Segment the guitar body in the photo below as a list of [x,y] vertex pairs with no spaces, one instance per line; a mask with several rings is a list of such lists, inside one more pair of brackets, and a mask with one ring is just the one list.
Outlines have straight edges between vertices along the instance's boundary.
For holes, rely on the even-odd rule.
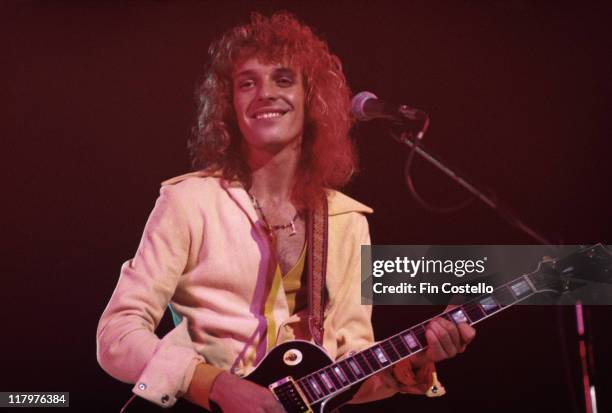
[[[297,380],[333,363],[333,361],[324,350],[316,345],[306,341],[295,340],[280,344],[271,350],[254,370],[245,379],[265,387],[289,376]],[[359,387],[358,384],[345,391],[340,392],[310,406],[314,413],[328,413],[350,400]],[[290,410],[291,406],[284,405],[286,413],[298,413],[304,410]],[[212,409],[216,413],[221,411]]]

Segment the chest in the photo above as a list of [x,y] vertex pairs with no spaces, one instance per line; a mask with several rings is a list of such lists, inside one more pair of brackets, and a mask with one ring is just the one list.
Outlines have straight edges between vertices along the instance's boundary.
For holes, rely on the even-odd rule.
[[295,230],[294,235],[291,228],[289,228],[273,232],[272,246],[279,266],[283,275],[287,274],[296,264],[298,261],[305,245],[305,227],[303,219],[299,219],[294,222]]

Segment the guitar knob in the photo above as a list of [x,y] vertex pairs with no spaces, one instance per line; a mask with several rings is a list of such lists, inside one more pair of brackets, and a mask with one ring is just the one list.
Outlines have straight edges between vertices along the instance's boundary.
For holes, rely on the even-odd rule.
[[284,363],[288,365],[293,366],[298,364],[302,361],[303,357],[301,351],[300,351],[296,349],[289,349],[284,353],[283,358]]

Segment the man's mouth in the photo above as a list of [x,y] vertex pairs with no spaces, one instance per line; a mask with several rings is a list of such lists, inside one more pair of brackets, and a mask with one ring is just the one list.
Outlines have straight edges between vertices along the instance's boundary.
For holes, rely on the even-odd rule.
[[258,111],[251,117],[257,120],[270,119],[278,118],[282,116],[289,111],[278,110],[270,111],[272,110],[268,110],[264,111]]

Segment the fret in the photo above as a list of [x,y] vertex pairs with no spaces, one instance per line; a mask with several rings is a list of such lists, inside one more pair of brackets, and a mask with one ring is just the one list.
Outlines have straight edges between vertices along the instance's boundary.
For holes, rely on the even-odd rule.
[[387,354],[381,345],[379,345],[373,348],[373,352],[376,357],[377,360],[381,366],[386,366],[384,365],[389,364],[389,358]]
[[510,289],[517,299],[524,298],[534,292],[531,287],[525,278],[522,277],[510,283]]
[[329,376],[333,383],[337,390],[338,389],[342,387],[343,387],[341,382],[336,375],[332,366],[331,366],[326,369],[325,370],[326,374]]
[[409,331],[402,334],[402,337],[408,347],[411,351],[412,352],[414,352],[422,348],[422,347],[412,332]]
[[496,300],[493,296],[489,296],[482,298],[479,300],[479,304],[483,311],[488,315],[497,311],[500,307],[499,303]]
[[307,377],[307,380],[309,384],[313,390],[313,392],[316,397],[317,400],[325,395],[322,390],[316,379],[314,374]]
[[341,368],[339,364],[335,364],[332,368],[336,376],[339,380],[341,385],[344,386],[348,385],[350,382],[350,378],[346,375],[345,371]]
[[336,364],[341,369],[341,371],[351,383],[357,380],[357,377],[352,370],[352,367],[349,365],[348,360],[344,360]]
[[359,365],[366,374],[369,374],[376,370],[372,368],[363,352],[359,353],[358,353],[354,356]]
[[514,296],[510,290],[507,286],[503,286],[494,291],[493,295],[500,307],[505,307],[512,304],[516,301]]
[[318,373],[319,376],[324,385],[329,392],[332,392],[336,390],[336,387],[329,376],[329,374],[325,371],[323,371]]
[[309,403],[311,403],[315,400],[317,399],[314,394],[312,389],[311,389],[309,384],[308,381],[303,378],[297,382],[300,387],[301,388],[303,393],[306,397],[307,398]]
[[462,308],[458,308],[460,309],[454,309],[452,310],[448,313],[451,319],[455,324],[464,323],[469,323],[469,319],[466,314]]
[[412,329],[413,334],[421,345],[421,347],[425,347],[427,343],[425,332],[426,330],[423,324],[420,324]]
[[316,372],[311,375],[319,386],[320,390],[322,391],[324,396],[329,395],[327,394],[331,393],[323,381],[321,377],[319,372]]
[[400,335],[396,335],[390,339],[390,341],[393,345],[396,350],[397,350],[401,357],[405,357],[411,353],[410,351],[402,339]]
[[357,361],[354,357],[350,357],[352,358],[349,358],[348,363],[351,368],[351,370],[354,374],[357,379],[365,374],[364,372]]
[[393,344],[390,340],[384,340],[386,341],[382,342],[381,346],[392,362],[394,362],[398,361],[401,357],[399,353],[395,348]]
[[367,361],[371,368],[375,371],[379,370],[381,366],[381,364],[377,359],[372,349],[367,349],[362,352]]
[[486,316],[486,312],[477,304],[473,302],[469,302],[464,305],[463,306],[464,309],[473,324],[482,319]]

